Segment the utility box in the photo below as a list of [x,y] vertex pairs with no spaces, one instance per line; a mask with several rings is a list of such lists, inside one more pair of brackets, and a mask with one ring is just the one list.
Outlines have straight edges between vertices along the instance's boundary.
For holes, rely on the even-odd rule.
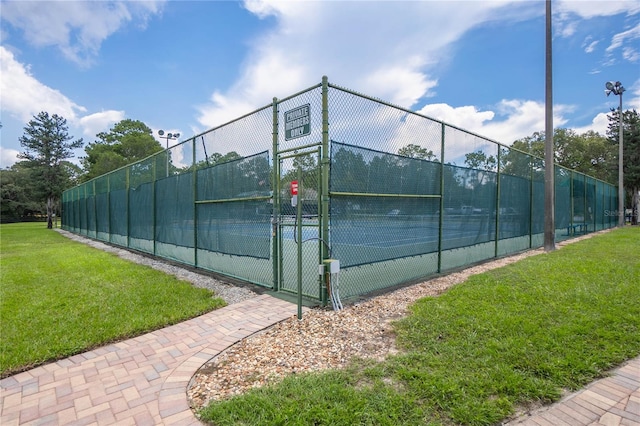
[[332,274],[341,272],[340,271],[340,264],[339,260],[335,259],[325,259],[323,263],[324,263],[325,269],[326,272]]

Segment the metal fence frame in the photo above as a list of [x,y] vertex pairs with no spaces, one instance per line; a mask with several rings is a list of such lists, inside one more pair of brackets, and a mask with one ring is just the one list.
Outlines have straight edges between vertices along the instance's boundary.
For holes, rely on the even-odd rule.
[[[543,233],[539,220],[544,213],[543,159],[426,116],[332,84],[324,77],[321,83],[283,99],[274,98],[271,104],[196,136],[159,153],[64,191],[62,199],[62,229],[114,244],[281,291],[292,288],[290,281],[297,274],[298,295],[326,303],[331,278],[314,272],[338,251],[362,250],[362,261],[346,261],[340,275],[342,297],[351,298],[484,260],[543,246]],[[359,205],[363,199],[370,205],[390,203],[429,205],[429,213],[407,215],[420,233],[437,226],[437,240],[416,245],[417,252],[404,253],[405,247],[339,244],[338,223],[348,215],[334,205]],[[555,164],[557,233],[559,240],[616,226],[617,193],[615,186]],[[429,168],[438,181],[415,183],[410,190],[333,190],[332,169],[341,167],[333,149],[334,143],[354,155],[369,156],[368,168],[376,162],[398,163],[407,162],[416,169]],[[317,206],[312,225],[314,237],[302,248],[302,221],[296,245],[282,236],[286,226],[283,212],[291,198],[286,187],[295,176],[293,166],[313,168],[318,177]],[[483,191],[483,220],[458,214],[454,220],[447,213],[456,202],[450,183],[465,179],[456,190],[472,198],[474,191]],[[445,236],[453,221],[483,235],[456,246]],[[284,114],[307,104],[308,119],[295,137],[291,137]],[[522,214],[529,221],[509,224],[507,195],[524,191]],[[421,150],[428,160],[399,156],[397,147],[401,140]],[[317,159],[304,166],[289,163],[305,152],[317,152]],[[348,228],[356,240],[379,231],[365,226]],[[390,218],[370,213],[367,220],[373,225],[388,226]],[[465,156],[469,164],[478,159],[485,162],[475,167],[455,165]],[[500,236],[511,225],[515,238]],[[466,179],[475,180],[473,188]]]

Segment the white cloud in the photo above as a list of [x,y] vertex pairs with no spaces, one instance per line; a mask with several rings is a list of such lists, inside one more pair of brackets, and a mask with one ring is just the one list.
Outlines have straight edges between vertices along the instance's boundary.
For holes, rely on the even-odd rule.
[[469,106],[455,107],[445,104],[440,103],[426,105],[417,112],[454,126],[470,130],[481,128],[485,122],[490,121],[495,117],[495,113],[491,111],[478,111],[475,106]]
[[578,23],[574,21],[564,22],[563,23],[561,19],[557,21],[559,29],[558,31],[561,37],[565,38],[570,37],[576,33],[578,25]]
[[[427,116],[443,121],[448,124],[467,130],[506,145],[510,145],[516,140],[545,129],[545,104],[533,101],[511,100],[502,100],[498,105],[494,106],[495,111],[480,111],[474,106],[451,107],[445,104],[436,104],[426,105],[418,112]],[[569,106],[554,105],[554,127],[562,127],[567,121],[562,114],[569,110]]]
[[623,86],[627,89],[626,90],[623,95],[624,99],[623,109],[633,109],[640,110],[640,78]]
[[42,111],[46,111],[52,114],[57,114],[68,119],[74,119],[78,112],[85,112],[85,108],[73,102],[57,90],[48,87],[39,82],[30,72],[29,67],[19,63],[11,52],[4,47],[0,45],[0,68],[1,72],[0,83],[0,92],[2,92],[2,111],[6,111],[12,116],[24,122],[28,122],[32,117]]
[[88,66],[92,64],[104,40],[127,23],[135,21],[143,28],[151,16],[160,12],[163,1],[135,1],[131,2],[109,1],[7,1],[2,3],[2,18],[14,27],[23,31],[25,39],[31,44],[38,47],[57,46],[65,57],[83,66]]
[[601,135],[605,135],[608,128],[609,121],[606,113],[599,113],[593,118],[592,122],[588,125],[572,129],[578,134],[582,134],[590,131],[595,131]]
[[623,13],[630,15],[640,13],[640,4],[637,0],[625,1],[587,1],[565,0],[559,0],[552,3],[553,13],[566,14],[574,14],[584,19],[588,19],[600,16],[611,16]]
[[267,0],[249,0],[244,3],[245,8],[260,18],[273,17],[276,25],[266,34],[261,35],[251,50],[240,77],[232,87],[225,92],[217,91],[212,95],[208,104],[198,106],[200,124],[206,127],[213,127],[270,102],[272,96],[286,96],[300,89],[319,83],[322,75],[330,76],[330,81],[408,108],[416,104],[419,100],[430,96],[438,81],[429,76],[429,68],[446,60],[446,49],[470,29],[496,19],[518,20],[540,12],[529,3],[516,2],[518,7],[509,8],[515,2],[466,2],[464,8],[456,7],[454,20],[451,3],[443,2],[367,2],[366,6],[360,2],[283,2]]
[[[599,41],[595,41],[585,40],[585,42],[584,49],[585,53],[593,53],[596,47],[599,43]],[[588,44],[585,44],[587,43],[588,41]]]
[[83,135],[86,137],[93,137],[99,133],[107,130],[114,124],[124,119],[125,119],[125,111],[117,111],[111,110],[92,114],[81,117],[78,121],[83,130]]
[[[213,127],[267,104],[273,95],[284,96],[319,82],[322,74],[328,75],[332,82],[409,109],[432,94],[437,88],[437,79],[430,75],[435,66],[449,60],[451,48],[468,30],[499,20],[513,22],[545,14],[536,2],[465,2],[463,7],[452,7],[450,3],[430,1],[397,3],[391,2],[367,2],[365,8],[361,2],[281,2],[273,0],[245,0],[245,8],[260,18],[273,18],[274,26],[266,35],[262,35],[249,53],[241,76],[229,90],[214,92],[208,104],[199,106],[199,125]],[[481,111],[474,106],[453,107],[442,103],[425,106],[418,112],[506,144],[545,128],[545,103],[527,100],[504,100],[490,109]],[[589,2],[569,0],[554,2],[554,16],[562,37],[574,35],[583,21],[598,16],[611,16],[623,13],[630,15],[640,13],[640,2]],[[628,60],[636,60],[636,52],[631,42],[635,39],[637,29],[632,29],[615,36],[609,49],[620,49]],[[565,116],[571,109],[565,105],[554,105],[554,128],[567,124]],[[582,47],[586,53],[593,52],[600,42],[588,36]],[[600,118],[596,117],[593,126],[598,127]],[[332,129],[336,132],[336,123],[332,122]],[[365,121],[375,117],[364,117]]]
[[20,151],[14,149],[10,149],[4,148],[0,145],[0,168],[4,168],[9,167],[14,164],[20,159],[16,158]]
[[611,54],[616,50],[621,48],[623,58],[631,62],[637,62],[640,57],[640,53],[638,52],[636,40],[640,39],[640,22],[636,26],[626,31],[616,34],[612,39],[611,43],[606,50],[607,54]]
[[413,65],[398,65],[398,66],[387,68],[384,67],[372,72],[364,79],[361,90],[367,93],[378,92],[379,96],[394,104],[412,106],[421,98],[425,96],[429,96],[429,90],[437,85],[437,80],[429,80],[426,75],[418,71],[419,66]]
[[107,130],[111,124],[124,119],[125,115],[124,111],[105,111],[82,116],[87,111],[85,107],[77,104],[57,90],[40,83],[30,72],[29,67],[24,65],[17,61],[12,53],[0,45],[0,91],[2,95],[1,110],[25,124],[41,111],[47,111],[50,115],[57,114],[67,120],[68,124],[80,127],[84,136],[95,136],[98,132]]
[[[481,128],[482,133],[500,142],[510,145],[514,141],[523,137],[528,136],[537,131],[541,131],[545,129],[545,104],[541,102],[516,100],[503,100],[497,107],[500,115],[507,118],[503,120],[489,123]],[[554,105],[553,128],[561,127],[568,121],[561,115],[564,111],[569,109],[569,107],[560,105]]]
[[[554,20],[554,30],[562,37],[569,37],[575,34],[579,25],[585,25],[591,18],[612,16],[622,14],[633,16],[640,13],[640,1],[636,0],[626,1],[610,1],[604,2],[563,0],[555,2],[553,6]],[[610,66],[616,64],[616,59],[612,56],[619,48],[621,56],[624,60],[635,63],[640,60],[640,53],[638,49],[636,40],[640,38],[640,23],[636,23],[634,27],[613,36],[611,43],[606,49],[603,61],[603,66]],[[586,53],[592,53],[599,42],[591,40],[591,35],[582,43]]]
[[628,61],[634,63],[639,61],[640,59],[640,52],[634,48],[630,47],[627,47],[623,48],[623,58]]

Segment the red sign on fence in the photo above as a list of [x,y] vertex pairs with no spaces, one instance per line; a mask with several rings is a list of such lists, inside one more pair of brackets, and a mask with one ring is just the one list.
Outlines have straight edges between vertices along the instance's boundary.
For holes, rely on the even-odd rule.
[[291,195],[298,195],[298,182],[296,181],[292,181],[291,184]]

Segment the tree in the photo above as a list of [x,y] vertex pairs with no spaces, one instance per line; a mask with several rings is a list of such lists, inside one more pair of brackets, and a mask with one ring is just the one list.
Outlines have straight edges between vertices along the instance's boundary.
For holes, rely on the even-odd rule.
[[48,228],[52,228],[52,219],[55,205],[63,190],[70,186],[68,170],[63,163],[74,156],[73,149],[81,148],[83,144],[82,138],[75,140],[69,135],[66,119],[55,114],[51,116],[46,112],[41,112],[32,119],[24,129],[25,133],[19,140],[25,151],[19,154],[18,158],[26,160],[25,166],[30,169],[32,178],[34,179],[35,195],[39,200],[46,200],[46,207]]
[[9,168],[0,171],[0,192],[1,198],[0,205],[2,222],[13,222],[35,217],[46,213],[45,203],[38,201],[34,195],[34,187],[31,176],[31,170],[24,164],[27,163],[23,161],[14,164]]
[[369,167],[364,158],[361,149],[347,146],[343,146],[335,150],[333,157],[333,162],[331,170],[331,183],[333,191],[344,192],[365,193],[368,187]]
[[415,144],[409,144],[397,150],[399,155],[411,158],[422,159],[430,161],[436,159],[436,155],[434,154],[432,150],[428,150],[419,146]]
[[556,161],[565,167],[603,180],[611,181],[611,166],[612,162],[615,157],[613,151],[609,145],[606,138],[595,132],[589,131],[579,135],[575,131],[568,129],[556,129],[554,133],[554,141],[556,153]]
[[[617,157],[611,145],[606,138],[596,132],[590,131],[580,134],[570,129],[559,128],[554,130],[554,153],[556,163],[568,168],[608,182],[615,182],[612,165]],[[535,156],[539,159],[532,159],[532,163],[535,169],[541,169],[544,156],[545,136],[544,132],[536,132],[532,135],[515,141],[511,147]],[[502,170],[518,167],[520,155],[515,151],[508,153],[501,161]]]
[[220,164],[235,160],[243,158],[235,151],[231,151],[226,154],[216,153],[211,154],[208,158],[208,162],[212,165]]
[[488,172],[495,172],[497,167],[497,159],[492,155],[487,156],[484,152],[479,150],[475,152],[465,154],[465,163],[472,171],[470,176],[471,180],[471,185],[475,187],[474,181],[475,182],[480,185],[484,185],[489,174]]
[[83,178],[86,181],[132,163],[138,161],[163,150],[162,146],[152,135],[152,130],[142,122],[137,120],[126,119],[117,123],[107,132],[102,132],[95,135],[98,139],[84,148],[87,156],[82,158],[81,162],[85,171]]

